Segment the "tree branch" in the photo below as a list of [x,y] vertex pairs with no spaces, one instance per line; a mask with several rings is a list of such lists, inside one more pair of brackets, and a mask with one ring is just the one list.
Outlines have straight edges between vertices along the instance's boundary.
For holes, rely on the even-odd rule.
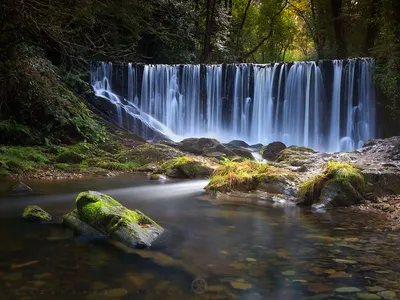
[[266,37],[265,37],[251,50],[245,54],[241,57],[242,60],[246,58],[256,52],[264,43],[266,41],[272,36],[273,32],[273,27],[275,20],[283,11],[287,6],[288,2],[288,0],[285,0],[285,2],[283,6],[281,7],[279,11],[275,13],[271,19],[269,31]]

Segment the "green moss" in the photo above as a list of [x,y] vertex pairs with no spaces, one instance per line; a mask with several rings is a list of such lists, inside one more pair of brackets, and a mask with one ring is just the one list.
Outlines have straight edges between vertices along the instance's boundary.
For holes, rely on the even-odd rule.
[[256,162],[251,160],[247,160],[239,162],[226,159],[221,164],[221,166],[217,168],[210,182],[206,187],[207,190],[225,192],[233,190],[240,190],[249,191],[257,188],[257,185],[261,182],[266,182],[283,181],[289,179],[294,179],[294,174],[281,168],[273,166],[269,164]]
[[211,169],[205,165],[205,163],[197,160],[191,157],[184,156],[179,158],[171,159],[162,164],[156,173],[164,173],[172,177],[184,177],[191,178],[206,177],[211,175]]
[[302,165],[304,160],[308,159],[310,154],[315,152],[311,149],[306,147],[300,146],[301,147],[295,146],[291,146],[281,151],[278,155],[276,159],[277,162],[294,166],[298,166]]
[[57,169],[65,171],[69,169],[70,167],[70,165],[66,163],[57,163],[54,165],[56,169]]
[[326,165],[322,173],[314,176],[314,177],[302,183],[300,187],[298,192],[298,196],[304,198],[308,198],[311,200],[316,199],[319,197],[322,187],[328,182],[336,182],[340,183],[349,184],[353,186],[356,190],[360,190],[365,184],[364,178],[359,169],[355,167],[348,164],[333,161],[329,161]]
[[37,142],[37,133],[33,130],[26,126],[16,122],[11,119],[9,120],[4,120],[0,121],[0,144],[6,144],[21,145],[25,145],[32,144]]
[[72,150],[69,149],[64,151],[56,157],[55,161],[59,163],[78,163],[82,162],[85,158],[85,156]]
[[52,219],[50,215],[42,209],[36,205],[31,205],[27,207],[26,207],[23,213],[22,218],[25,219],[32,221],[41,221],[41,222],[45,221],[49,221]]
[[50,162],[47,154],[42,151],[41,147],[28,147],[8,146],[0,147],[0,169],[5,170],[4,175],[8,173],[7,172],[15,174],[43,167]]
[[[135,223],[143,226],[151,224],[161,228],[159,225],[138,210],[130,210],[123,206],[116,200],[109,196],[98,192],[89,191],[87,192],[83,192],[78,195],[75,202],[78,209],[79,215],[82,219],[90,224],[94,224],[95,228],[105,232],[111,231],[116,228],[109,228],[112,227],[117,227],[120,222]],[[122,220],[112,219],[113,214],[122,218]]]
[[294,151],[301,152],[305,152],[314,153],[316,152],[312,149],[308,147],[302,146],[291,146],[286,149],[290,149]]

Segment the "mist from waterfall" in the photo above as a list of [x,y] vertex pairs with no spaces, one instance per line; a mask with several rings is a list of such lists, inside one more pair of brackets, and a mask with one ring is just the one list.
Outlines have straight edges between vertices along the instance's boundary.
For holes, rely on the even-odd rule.
[[[372,77],[373,59],[351,59],[330,61],[310,62],[278,63],[265,65],[251,64],[209,65],[117,65],[101,62],[92,64],[91,82],[97,95],[106,98],[115,105],[119,124],[124,127],[124,118],[131,117],[140,118],[174,141],[188,137],[214,137],[223,142],[235,139],[243,140],[251,144],[281,141],[288,145],[308,146],[316,150],[329,152],[350,151],[362,146],[365,141],[375,136],[376,117],[375,92]],[[144,133],[133,126],[131,121],[128,129],[137,132]],[[122,97],[128,102],[123,104]]]

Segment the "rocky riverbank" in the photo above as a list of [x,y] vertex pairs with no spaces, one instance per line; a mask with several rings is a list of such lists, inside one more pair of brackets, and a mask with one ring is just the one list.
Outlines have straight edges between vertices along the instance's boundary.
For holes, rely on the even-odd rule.
[[309,148],[293,146],[287,147],[283,143],[275,142],[268,145],[249,145],[241,140],[223,144],[214,139],[204,138],[190,138],[177,143],[170,141],[148,142],[137,136],[126,137],[102,144],[79,143],[71,146],[22,147],[0,147],[0,172],[4,177],[57,179],[90,176],[113,176],[119,173],[134,172],[146,172],[151,179],[184,178],[210,178],[210,182],[206,189],[211,192],[234,196],[246,194],[245,196],[309,206],[318,209],[343,206],[358,205],[363,209],[372,209],[381,211],[389,215],[393,219],[398,219],[400,208],[397,200],[400,193],[400,137],[370,140],[361,148],[352,152],[329,154],[315,151]]

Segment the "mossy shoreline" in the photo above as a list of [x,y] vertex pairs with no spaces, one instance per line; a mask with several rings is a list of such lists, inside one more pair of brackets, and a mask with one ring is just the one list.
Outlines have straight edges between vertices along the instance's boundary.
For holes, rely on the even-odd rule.
[[129,156],[129,148],[123,144],[118,142],[103,144],[80,143],[73,145],[28,146],[10,146],[0,145],[0,178],[26,178],[30,179],[67,178],[102,175],[112,172],[113,173],[135,172],[140,170],[143,165],[139,157],[135,159]]

